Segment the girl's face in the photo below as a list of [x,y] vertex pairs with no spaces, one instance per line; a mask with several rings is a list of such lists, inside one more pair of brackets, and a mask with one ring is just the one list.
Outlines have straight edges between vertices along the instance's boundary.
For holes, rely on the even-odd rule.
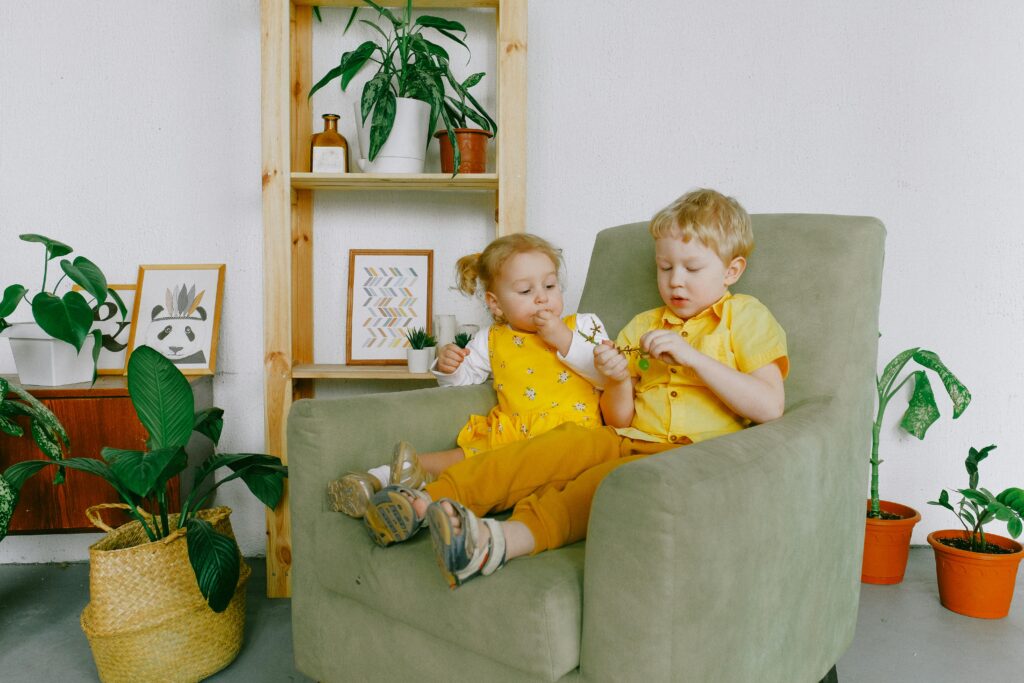
[[656,239],[655,248],[659,292],[665,304],[681,319],[688,319],[714,304],[725,294],[726,288],[737,281],[745,268],[746,262],[743,257],[736,257],[726,265],[716,252],[693,237],[688,243],[677,237],[668,236]]
[[516,330],[527,332],[537,332],[535,317],[543,309],[560,318],[563,310],[563,298],[558,279],[557,267],[548,256],[540,252],[519,252],[504,263],[491,290],[486,292],[485,301],[494,317],[502,317]]

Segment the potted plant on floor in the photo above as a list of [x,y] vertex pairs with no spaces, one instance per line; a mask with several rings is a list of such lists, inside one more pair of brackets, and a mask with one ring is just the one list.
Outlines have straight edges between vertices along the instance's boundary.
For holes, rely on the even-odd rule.
[[984,526],[994,520],[1004,521],[1013,540],[1019,537],[1024,527],[1024,489],[1011,487],[996,495],[979,486],[978,466],[996,446],[991,445],[980,450],[971,447],[965,464],[969,477],[968,487],[956,490],[963,496],[955,509],[950,503],[948,490],[942,489],[938,500],[928,503],[947,508],[957,516],[965,529],[934,531],[926,538],[934,550],[940,601],[947,609],[967,616],[992,619],[1005,617],[1009,613],[1019,564],[1024,555],[1024,547],[1016,541],[1000,536],[985,533]]
[[[31,298],[31,309],[34,323],[11,323],[7,321],[30,291],[20,283],[7,286],[0,301],[0,329],[10,340],[19,379],[24,384],[51,386],[94,381],[102,338],[100,329],[91,330],[97,310],[109,300],[115,303],[123,321],[127,310],[116,291],[110,288],[101,269],[84,256],[60,260],[59,265],[64,274],[48,289],[50,261],[72,253],[73,248],[59,241],[37,234],[21,234],[20,240],[41,244],[45,247],[43,274],[40,290]],[[56,295],[66,277],[78,285],[92,298],[91,304],[82,292],[68,291],[61,296]]]
[[407,330],[406,335],[410,347],[407,351],[408,370],[412,373],[424,373],[428,372],[433,360],[437,342],[435,338],[421,327]]
[[[451,144],[456,143],[455,127],[459,120],[464,124],[467,116],[472,120],[488,122],[493,130],[496,126],[491,118],[467,91],[483,77],[479,73],[459,82],[449,68],[449,54],[445,48],[424,36],[426,31],[432,31],[468,49],[464,40],[467,33],[462,23],[424,14],[413,21],[411,0],[407,2],[403,11],[395,12],[370,0],[364,0],[377,14],[384,27],[371,21],[359,20],[379,34],[375,41],[365,41],[354,50],[343,54],[338,65],[326,73],[310,90],[309,97],[336,78],[344,91],[362,67],[371,62],[378,65],[377,73],[363,86],[356,120],[360,152],[359,167],[366,172],[422,173],[427,142],[440,116]],[[462,158],[456,144],[454,165],[457,169]],[[459,98],[450,98],[445,95],[446,83]],[[353,8],[346,29],[353,23],[359,8]],[[452,112],[462,112],[462,119],[452,120]]]
[[[244,588],[249,573],[231,531],[228,507],[205,509],[216,489],[230,480],[241,479],[259,500],[273,509],[282,497],[287,470],[277,458],[262,454],[214,454],[196,468],[193,487],[174,515],[168,508],[168,483],[188,467],[187,444],[194,430],[218,443],[223,426],[223,411],[216,407],[196,413],[191,385],[173,363],[146,345],[135,350],[128,361],[128,391],[139,419],[149,434],[145,452],[104,448],[101,460],[89,458],[47,458],[16,463],[2,473],[3,488],[17,493],[26,479],[50,465],[78,469],[104,478],[117,492],[124,503],[95,506],[86,513],[96,525],[110,532],[90,548],[90,600],[80,620],[90,643],[98,670],[103,681],[200,680],[233,661],[241,645],[245,611]],[[135,520],[114,530],[102,523],[101,510],[108,507],[124,508]],[[231,474],[218,481],[211,481],[214,470],[229,467]],[[144,503],[157,512],[151,515],[143,509]],[[6,533],[6,524],[0,527],[0,540]]]
[[[868,503],[862,572],[862,582],[876,584],[895,584],[903,581],[913,526],[920,520],[920,513],[905,505],[879,499],[879,441],[886,408],[907,382],[913,381],[913,392],[900,423],[901,428],[918,438],[923,440],[928,429],[940,416],[927,372],[931,371],[939,377],[953,405],[953,419],[958,418],[969,405],[971,398],[970,392],[949,370],[934,352],[914,347],[901,352],[888,363],[880,377],[875,379],[878,398],[876,417],[872,429],[871,473],[870,496]],[[921,368],[908,373],[899,381],[900,374],[912,359]]]

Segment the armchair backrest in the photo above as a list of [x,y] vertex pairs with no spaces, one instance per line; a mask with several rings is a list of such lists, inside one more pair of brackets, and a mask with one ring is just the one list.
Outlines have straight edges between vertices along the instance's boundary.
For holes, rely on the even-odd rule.
[[[885,230],[877,219],[866,217],[805,214],[752,214],[755,247],[744,276],[731,290],[756,296],[771,310],[786,331],[792,369],[786,384],[787,406],[811,397],[844,394],[848,390],[863,391],[866,379],[874,376],[877,351],[877,321],[880,292]],[[598,234],[578,310],[599,314],[613,337],[635,314],[662,305],[657,289],[653,242],[646,222],[605,229]]]

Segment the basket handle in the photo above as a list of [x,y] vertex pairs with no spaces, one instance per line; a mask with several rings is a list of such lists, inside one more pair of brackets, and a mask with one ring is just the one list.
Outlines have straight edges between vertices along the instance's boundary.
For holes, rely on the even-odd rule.
[[[130,506],[123,503],[104,503],[91,506],[85,510],[86,516],[93,525],[108,533],[115,530],[105,523],[100,515],[100,511],[106,509],[116,509],[131,510]],[[146,517],[152,517],[149,513],[141,508],[137,510]]]

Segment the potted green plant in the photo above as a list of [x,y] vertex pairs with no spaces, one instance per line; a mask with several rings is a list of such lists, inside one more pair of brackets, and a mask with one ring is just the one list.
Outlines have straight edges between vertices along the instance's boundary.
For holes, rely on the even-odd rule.
[[[395,12],[370,0],[364,0],[377,14],[384,27],[375,22],[359,19],[378,34],[376,41],[365,41],[354,50],[343,54],[338,65],[327,72],[310,90],[309,97],[335,79],[339,79],[343,91],[368,62],[378,65],[377,71],[363,86],[356,120],[360,147],[359,167],[366,172],[422,173],[427,141],[439,118],[443,121],[447,139],[454,148],[453,168],[458,169],[462,161],[454,129],[465,124],[467,118],[487,128],[492,135],[497,125],[468,90],[483,78],[483,74],[474,74],[461,81],[450,71],[448,50],[424,35],[429,30],[465,47],[466,29],[461,23],[434,16],[412,17],[412,1],[408,0],[403,11]],[[346,29],[353,23],[359,8],[353,8]],[[445,95],[448,88],[455,96]]]
[[[90,601],[82,615],[82,626],[90,641],[97,667],[103,680],[169,680],[168,670],[180,679],[198,680],[229,664],[240,648],[244,623],[244,585],[249,573],[231,531],[228,508],[206,508],[217,488],[239,478],[259,500],[272,509],[281,500],[287,469],[277,458],[262,454],[214,454],[196,467],[193,487],[174,514],[168,508],[168,483],[188,467],[186,445],[195,431],[218,443],[223,427],[223,411],[217,407],[195,413],[192,386],[173,363],[146,345],[135,350],[128,361],[128,391],[139,420],[150,435],[144,451],[102,448],[102,458],[57,458],[44,451],[46,458],[15,463],[3,471],[1,488],[16,495],[27,478],[50,466],[71,468],[99,476],[112,486],[123,502],[90,508],[88,516],[109,534],[90,548]],[[134,521],[113,530],[104,525],[98,511],[103,507],[125,508]],[[216,482],[211,475],[223,466],[232,473]],[[129,663],[119,653],[130,650],[135,654]],[[151,646],[160,642],[175,642],[174,648]],[[6,524],[0,527],[0,540],[6,533]]]
[[427,373],[432,363],[437,343],[435,337],[425,331],[424,327],[408,329],[405,335],[409,343],[407,354],[409,373]]
[[[886,409],[906,383],[913,381],[913,391],[900,423],[901,428],[918,438],[923,440],[928,429],[940,416],[927,371],[933,372],[940,379],[953,405],[953,419],[958,418],[970,403],[971,394],[934,352],[915,347],[901,352],[887,364],[881,375],[875,379],[878,398],[876,415],[872,428],[871,474],[870,497],[868,501],[862,572],[862,582],[876,584],[895,584],[903,580],[913,527],[920,519],[920,513],[905,505],[879,499],[879,441]],[[904,375],[900,379],[900,374],[912,359],[920,368]]]
[[[73,248],[59,241],[37,234],[21,234],[20,240],[41,244],[45,247],[43,275],[39,290],[30,300],[34,323],[11,323],[7,321],[30,292],[24,285],[14,284],[6,287],[0,300],[0,328],[10,340],[19,379],[24,384],[51,386],[91,381],[95,379],[97,362],[102,342],[102,331],[91,329],[98,310],[109,299],[115,303],[123,321],[127,310],[116,291],[108,287],[106,278],[98,265],[81,255],[72,259],[62,258],[59,262],[63,275],[48,288],[50,261],[72,254]],[[61,296],[57,294],[65,278],[79,285],[83,291],[68,291]]]
[[[497,125],[478,101],[469,93],[469,89],[479,83],[486,74],[482,72],[472,74],[460,83],[448,68],[446,81],[447,89],[454,91],[454,95],[446,94],[444,100],[444,110],[447,114],[445,129],[436,131],[433,136],[439,140],[440,163],[442,172],[456,174],[461,173],[482,173],[486,171],[487,151],[487,142],[497,132]],[[468,127],[468,120],[480,127],[474,128]]]
[[984,526],[995,520],[1005,522],[1010,536],[1017,539],[1024,528],[1024,489],[1011,486],[997,495],[979,486],[979,464],[996,446],[990,445],[980,450],[971,447],[965,464],[969,477],[968,487],[956,490],[963,496],[955,509],[950,502],[949,491],[942,489],[939,498],[928,503],[946,508],[955,513],[964,530],[941,530],[930,533],[927,539],[935,554],[937,577],[941,604],[950,610],[968,616],[982,618],[1003,618],[1009,613],[1019,564],[1024,555],[1024,547],[1016,541],[1000,536],[985,533]]

